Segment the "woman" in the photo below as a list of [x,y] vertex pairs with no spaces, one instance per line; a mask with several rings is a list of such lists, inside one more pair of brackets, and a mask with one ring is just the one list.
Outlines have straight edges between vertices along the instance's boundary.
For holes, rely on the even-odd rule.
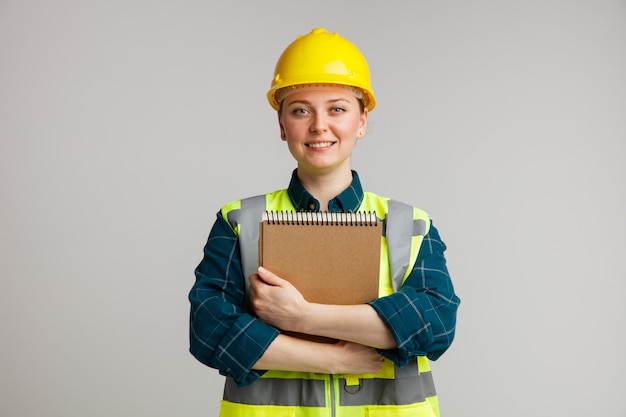
[[[196,281],[191,291],[190,352],[201,362],[220,371],[226,378],[221,416],[376,416],[439,416],[438,402],[427,358],[434,360],[447,350],[453,340],[459,299],[455,294],[445,263],[445,246],[427,214],[419,209],[363,190],[357,173],[351,169],[351,155],[355,145],[366,133],[368,114],[376,106],[367,63],[358,49],[345,38],[315,28],[310,34],[299,37],[281,54],[267,99],[277,112],[281,137],[297,164],[287,189],[228,203],[219,212],[204,250],[204,257],[196,270]],[[360,305],[332,305],[309,303],[290,282],[257,265],[258,221],[265,210],[346,212],[373,211],[386,223],[382,244],[379,299]],[[320,343],[288,335],[281,331],[291,331],[338,339],[336,344]]]

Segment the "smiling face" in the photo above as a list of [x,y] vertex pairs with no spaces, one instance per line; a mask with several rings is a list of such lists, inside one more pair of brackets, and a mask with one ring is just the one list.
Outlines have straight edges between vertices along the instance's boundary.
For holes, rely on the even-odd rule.
[[309,88],[305,87],[289,95],[283,100],[279,116],[279,122],[282,139],[287,142],[289,150],[298,163],[299,172],[314,175],[350,171],[350,156],[357,140],[365,135],[366,124],[368,115],[367,110],[362,110],[359,101],[349,88],[328,86],[316,86]]

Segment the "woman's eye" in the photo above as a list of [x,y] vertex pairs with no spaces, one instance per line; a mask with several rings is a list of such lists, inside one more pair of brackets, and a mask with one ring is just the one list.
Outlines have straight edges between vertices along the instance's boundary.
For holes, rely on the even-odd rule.
[[296,108],[292,110],[292,114],[297,115],[303,115],[307,113],[306,109],[300,108]]
[[345,111],[345,109],[340,107],[336,107],[332,109],[332,112],[335,113],[341,113]]

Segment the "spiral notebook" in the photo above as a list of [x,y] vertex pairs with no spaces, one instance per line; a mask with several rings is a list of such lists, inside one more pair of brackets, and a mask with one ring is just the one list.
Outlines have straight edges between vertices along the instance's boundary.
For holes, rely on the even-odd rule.
[[[301,292],[306,300],[315,303],[348,305],[365,303],[378,297],[382,224],[374,213],[280,212],[265,212],[260,224],[259,259],[260,265],[289,281]],[[306,337],[314,340],[330,342],[333,340],[317,337]]]

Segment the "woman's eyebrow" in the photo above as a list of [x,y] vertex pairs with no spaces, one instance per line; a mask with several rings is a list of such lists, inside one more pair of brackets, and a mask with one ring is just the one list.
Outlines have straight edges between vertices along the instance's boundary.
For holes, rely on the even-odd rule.
[[301,99],[297,100],[295,100],[287,104],[289,106],[295,104],[303,104],[308,105],[312,104],[307,100]]
[[331,99],[326,102],[328,103],[345,102],[349,103],[350,101],[348,99],[341,97],[339,98]]

